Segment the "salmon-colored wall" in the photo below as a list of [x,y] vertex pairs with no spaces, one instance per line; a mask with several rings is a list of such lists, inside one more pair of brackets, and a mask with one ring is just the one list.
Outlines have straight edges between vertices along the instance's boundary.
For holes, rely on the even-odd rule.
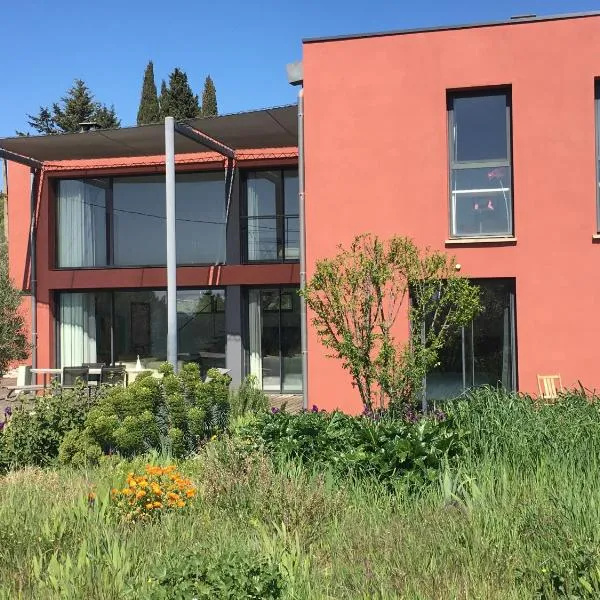
[[[139,174],[164,171],[164,157],[127,158],[78,161],[65,161],[45,165],[41,179],[41,187],[37,188],[37,314],[38,345],[37,360],[39,367],[55,367],[55,353],[53,299],[54,291],[61,290],[155,288],[166,287],[167,280],[165,267],[86,269],[54,269],[54,204],[52,178],[61,177],[80,177]],[[29,290],[30,168],[8,161],[8,214],[9,262],[11,277],[19,288]],[[299,264],[259,264],[254,265],[194,266],[177,267],[177,284],[183,287],[204,287],[234,285],[299,285]],[[242,150],[236,164],[244,168],[280,167],[297,164],[297,148],[279,148],[278,149]],[[210,153],[176,156],[178,171],[223,168],[223,159]],[[22,305],[28,329],[31,322],[31,298],[26,295]]]
[[[304,44],[306,219],[308,275],[317,259],[333,254],[338,243],[348,243],[355,234],[370,231],[386,237],[398,234],[411,236],[419,245],[446,250],[454,255],[468,277],[516,277],[517,343],[519,390],[537,392],[536,374],[561,373],[564,385],[573,386],[580,380],[586,387],[600,389],[598,345],[600,340],[600,246],[591,239],[596,230],[596,200],[594,78],[600,75],[600,16],[582,18],[408,34],[348,40]],[[448,90],[507,85],[512,87],[512,114],[515,242],[503,245],[450,246],[448,216],[448,142],[446,100]],[[328,408],[359,409],[359,401],[338,361],[329,358],[309,327],[309,402]]]

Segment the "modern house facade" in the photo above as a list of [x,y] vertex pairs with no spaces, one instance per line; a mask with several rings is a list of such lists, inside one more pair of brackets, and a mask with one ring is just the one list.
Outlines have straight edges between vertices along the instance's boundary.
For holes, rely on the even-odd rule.
[[[189,125],[235,150],[234,160],[183,141],[176,148],[178,361],[230,368],[235,382],[248,373],[255,373],[266,392],[307,393],[308,403],[360,411],[359,397],[338,361],[328,358],[313,329],[308,327],[307,362],[308,390],[302,390],[300,284],[300,203],[304,200],[306,264],[309,278],[317,259],[331,255],[361,232],[410,236],[418,245],[453,253],[462,273],[481,285],[484,312],[450,341],[435,372],[427,377],[426,394],[436,399],[454,395],[469,387],[486,383],[536,393],[538,374],[561,374],[564,384],[600,388],[596,349],[600,325],[595,316],[600,300],[600,227],[598,162],[600,99],[600,14],[515,19],[502,23],[306,40],[303,47],[304,141],[301,154],[306,193],[298,195],[298,133],[295,106],[194,121]],[[41,367],[100,361],[134,363],[138,357],[150,368],[166,358],[164,147],[161,125],[112,131],[0,140],[8,161],[8,230],[11,274],[24,291],[36,287],[37,360]],[[37,165],[33,189],[36,249],[34,277],[30,265],[30,167]],[[409,336],[406,314],[400,316],[400,335]]]

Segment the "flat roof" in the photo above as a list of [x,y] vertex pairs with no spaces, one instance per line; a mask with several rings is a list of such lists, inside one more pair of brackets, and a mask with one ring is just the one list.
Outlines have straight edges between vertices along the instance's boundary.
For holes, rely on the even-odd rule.
[[[39,136],[22,136],[0,139],[0,148],[42,162],[51,162],[65,160],[151,156],[164,154],[164,122],[159,124],[90,131]],[[298,145],[297,105],[283,106],[211,117],[196,118],[182,121],[234,150],[294,147]],[[177,154],[207,152],[211,150],[181,135],[175,135],[175,150]]]
[[464,24],[438,26],[419,28],[405,29],[368,33],[345,34],[332,36],[306,38],[301,41],[305,44],[334,41],[339,41],[366,38],[379,37],[441,31],[455,30],[510,25],[516,25],[526,23],[549,21],[564,20],[600,16],[600,11],[589,11],[583,12],[541,16],[535,15],[518,15],[505,20]]

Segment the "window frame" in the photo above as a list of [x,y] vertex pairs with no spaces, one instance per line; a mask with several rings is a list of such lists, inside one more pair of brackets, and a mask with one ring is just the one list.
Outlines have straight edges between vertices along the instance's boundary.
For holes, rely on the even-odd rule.
[[[515,232],[514,217],[514,189],[513,166],[512,121],[512,91],[511,86],[490,87],[448,90],[446,98],[447,119],[448,167],[448,230],[450,239],[487,239],[513,237]],[[508,231],[503,233],[459,234],[455,233],[455,216],[452,179],[455,170],[479,169],[477,168],[507,168],[510,173],[510,201],[508,217]],[[506,97],[505,123],[506,129],[507,159],[491,159],[464,161],[455,160],[455,137],[454,100],[462,98],[473,98],[493,95]]]
[[[285,214],[285,173],[298,173],[298,167],[279,168],[250,169],[244,171],[242,175],[243,184],[240,217],[240,235],[242,242],[242,250],[241,254],[243,264],[266,264],[299,263],[299,257],[286,258],[286,225],[287,219],[299,219],[299,213]],[[275,191],[275,214],[255,216],[249,217],[248,212],[248,183],[250,174],[270,173],[276,174]],[[249,258],[248,243],[249,221],[270,220],[276,220],[276,241],[278,258],[272,259],[259,259],[253,260]]]
[[596,163],[595,167],[596,179],[595,183],[596,193],[596,234],[600,234],[600,79],[598,76],[594,81],[594,109],[595,131],[595,159]]
[[[113,194],[114,182],[120,178],[127,178],[155,176],[160,176],[165,174],[154,172],[139,173],[116,175],[105,175],[80,177],[76,176],[70,177],[53,177],[50,184],[52,191],[53,200],[52,204],[54,241],[51,253],[52,259],[51,269],[61,271],[84,270],[129,269],[156,268],[165,268],[167,264],[120,265],[114,263],[115,255],[114,249],[115,233],[114,206]],[[106,180],[105,197],[105,217],[106,265],[74,267],[65,267],[59,266],[60,224],[59,204],[60,182],[70,180]],[[191,171],[177,171],[175,175],[191,175],[220,174],[220,171],[212,170],[193,170]],[[177,267],[196,266],[212,266],[218,263],[210,262],[177,262]],[[228,223],[224,221],[224,230],[225,264],[227,264],[227,245],[226,240]],[[225,213],[227,206],[227,193],[225,189],[223,200]]]

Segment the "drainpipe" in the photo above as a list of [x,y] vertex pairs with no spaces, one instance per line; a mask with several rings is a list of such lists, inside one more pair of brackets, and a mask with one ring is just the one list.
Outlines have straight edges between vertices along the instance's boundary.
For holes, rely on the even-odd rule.
[[29,234],[30,254],[30,282],[31,304],[31,330],[32,346],[31,350],[32,366],[33,369],[37,368],[37,342],[38,338],[37,323],[37,294],[36,251],[36,182],[38,179],[36,170],[32,168],[30,176],[30,230]]
[[[303,88],[300,88],[298,96],[298,172],[299,194],[299,210],[300,274],[300,291],[304,290],[306,286],[306,250],[305,227],[305,184],[304,161],[304,93]],[[306,410],[309,404],[308,399],[308,360],[307,337],[307,312],[305,299],[301,295],[300,300],[301,337],[302,375],[303,397],[303,405]]]

